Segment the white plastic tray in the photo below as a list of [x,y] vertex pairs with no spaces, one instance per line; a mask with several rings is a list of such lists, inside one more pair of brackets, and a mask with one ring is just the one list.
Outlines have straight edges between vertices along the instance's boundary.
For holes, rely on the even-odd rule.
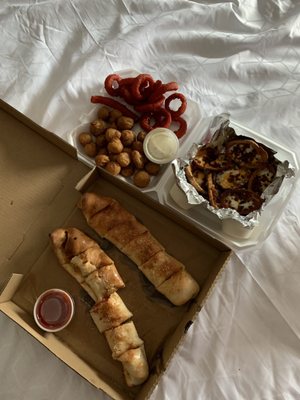
[[[78,157],[82,162],[91,167],[95,167],[95,160],[84,153],[83,149],[78,140],[78,137],[81,132],[89,132],[89,126],[91,122],[97,119],[97,112],[102,105],[95,105],[91,103],[91,108],[90,113],[84,114],[80,117],[80,124],[72,130],[68,136],[68,141],[77,149]],[[187,109],[184,115],[185,120],[187,121],[188,131],[180,140],[180,146],[178,154],[178,158],[184,156],[187,148],[188,148],[192,134],[198,132],[198,125],[200,124],[202,116],[201,109],[199,105],[191,100],[187,99]],[[125,178],[121,176],[116,176],[116,178],[126,182],[135,189],[147,193],[152,193],[152,197],[157,198],[155,194],[158,190],[158,185],[162,178],[170,168],[170,163],[161,167],[160,173],[156,176],[152,177],[150,184],[145,189],[138,188],[134,185],[131,178]],[[116,73],[123,77],[133,77],[139,74],[139,72],[132,70],[116,71]],[[109,96],[105,91],[101,86],[98,93],[101,95]],[[140,129],[137,123],[134,129],[138,134]],[[124,103],[121,98],[114,98],[117,100]]]

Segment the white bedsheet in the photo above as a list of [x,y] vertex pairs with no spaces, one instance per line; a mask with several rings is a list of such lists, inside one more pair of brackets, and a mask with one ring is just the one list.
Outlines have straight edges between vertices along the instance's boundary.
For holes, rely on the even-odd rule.
[[[183,93],[200,103],[205,116],[228,111],[235,120],[274,139],[300,154],[300,4],[298,0],[168,1],[50,0],[46,1],[2,0],[0,4],[0,97],[35,121],[67,140],[69,132],[79,123],[79,117],[90,109],[89,95],[96,94],[105,76],[114,71],[130,68],[150,74],[165,81],[177,80]],[[257,249],[237,252],[231,259],[208,302],[191,328],[151,398],[155,399],[218,400],[300,400],[300,323],[299,312],[300,292],[300,237],[299,208],[300,186],[298,181],[294,193],[270,237]],[[0,318],[0,400],[93,399],[107,399],[106,395],[96,390],[2,314]]]

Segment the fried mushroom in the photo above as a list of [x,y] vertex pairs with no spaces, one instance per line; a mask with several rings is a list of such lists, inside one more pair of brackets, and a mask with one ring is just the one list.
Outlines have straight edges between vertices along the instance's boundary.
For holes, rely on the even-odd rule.
[[110,158],[106,155],[98,154],[95,158],[95,162],[97,166],[102,167],[104,167],[110,160]]
[[134,170],[133,166],[129,165],[130,166],[121,169],[121,175],[125,177],[129,177],[133,175],[134,174]]
[[132,129],[134,125],[134,121],[133,118],[122,116],[117,119],[117,127],[121,130],[128,130]]
[[96,143],[99,148],[105,147],[107,143],[106,138],[104,134],[100,134],[100,135],[96,137]]
[[125,152],[122,152],[118,154],[116,160],[120,165],[122,168],[127,167],[130,163],[131,161],[130,156],[129,154]]
[[132,150],[136,150],[140,152],[141,153],[143,153],[143,143],[141,141],[135,140],[134,140],[131,146]]
[[104,106],[102,106],[98,111],[98,118],[103,120],[105,121],[109,118],[110,114],[110,109],[108,107]]
[[115,176],[119,174],[121,170],[121,167],[117,162],[113,161],[109,161],[105,166],[105,170],[111,174]]
[[84,132],[80,133],[78,137],[79,142],[82,146],[86,146],[84,145],[91,143],[93,140],[93,138],[91,134],[87,132]]
[[131,154],[131,158],[133,163],[137,169],[143,169],[144,167],[145,161],[145,157],[137,150],[132,150]]
[[105,133],[105,137],[107,141],[108,142],[112,141],[111,140],[116,138],[119,139],[121,138],[121,132],[119,130],[112,128],[108,128]]
[[136,172],[133,178],[134,185],[135,185],[140,188],[144,188],[148,186],[150,182],[151,178],[149,174],[145,171],[143,170],[139,170],[141,171]]
[[151,175],[157,175],[159,173],[160,169],[160,165],[152,162],[147,162],[145,165],[145,170]]
[[131,130],[122,130],[121,135],[121,140],[124,146],[130,146],[133,142],[135,139],[135,133]]
[[107,124],[104,120],[100,119],[94,120],[96,121],[91,122],[90,127],[90,132],[95,136],[97,136],[103,133],[107,128]]
[[117,154],[121,153],[123,149],[123,145],[120,139],[116,138],[114,138],[108,143],[107,148],[109,153],[112,153]]
[[87,156],[91,157],[95,157],[97,153],[97,147],[95,143],[89,143],[84,146],[84,151]]

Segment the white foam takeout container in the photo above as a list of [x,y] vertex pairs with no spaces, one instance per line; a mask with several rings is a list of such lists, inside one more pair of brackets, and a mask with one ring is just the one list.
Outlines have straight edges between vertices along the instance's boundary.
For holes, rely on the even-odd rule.
[[[77,149],[78,157],[82,162],[91,167],[95,167],[95,160],[84,153],[83,148],[79,142],[78,137],[81,132],[89,132],[89,127],[91,122],[97,119],[97,113],[102,105],[100,104],[91,104],[91,109],[88,113],[81,115],[79,119],[80,124],[71,131],[68,136],[68,141]],[[183,137],[179,139],[179,149],[176,157],[182,157],[185,153],[185,149],[189,146],[191,134],[197,129],[198,124],[202,117],[202,113],[199,104],[187,98],[187,109],[184,115],[188,125],[188,132]],[[137,188],[133,183],[132,178],[126,178],[119,175],[115,179],[119,179],[127,183],[134,189],[147,193],[152,197],[157,198],[156,196],[158,185],[161,179],[170,167],[170,163],[162,165],[160,172],[157,176],[153,176],[149,185],[145,188]],[[128,77],[133,77],[139,74],[139,72],[130,69],[122,71],[115,72],[125,78]],[[101,86],[98,93],[92,93],[92,94],[109,96]],[[137,134],[141,129],[137,123],[133,129]],[[115,97],[116,100],[124,103],[121,98]],[[103,173],[107,172],[103,169],[102,169]]]
[[[265,207],[259,217],[257,225],[252,229],[245,227],[238,221],[231,219],[221,220],[203,205],[193,205],[189,204],[184,193],[177,185],[173,171],[167,177],[166,173],[160,182],[159,191],[159,202],[174,210],[181,213],[184,217],[202,230],[224,243],[234,250],[255,246],[259,247],[272,231],[291,195],[295,186],[295,179],[299,179],[299,166],[296,154],[273,140],[266,137],[231,120],[230,125],[235,131],[237,135],[244,135],[250,137],[276,151],[275,157],[282,162],[287,160],[294,169],[295,177],[284,179],[279,190]],[[190,136],[190,148],[193,143],[200,143],[206,135],[208,127],[208,122],[203,120],[199,127]]]
[[[123,181],[134,189],[140,191],[179,214],[191,223],[208,234],[224,243],[229,247],[234,250],[255,246],[259,247],[272,231],[292,193],[295,181],[299,175],[299,167],[297,158],[294,152],[271,139],[264,136],[255,131],[241,125],[237,122],[231,120],[230,124],[235,130],[238,135],[246,135],[269,147],[277,153],[275,157],[281,161],[287,160],[295,170],[295,178],[284,179],[279,191],[264,209],[255,228],[251,229],[245,228],[237,221],[231,219],[221,220],[202,205],[188,205],[185,195],[177,185],[171,162],[161,166],[161,172],[151,179],[150,183],[145,189],[137,188],[133,183],[131,178],[125,178],[121,176],[114,177]],[[207,133],[209,125],[209,119],[204,117],[199,104],[187,98],[187,108],[184,116],[188,125],[188,132],[179,141],[180,146],[176,158],[185,158],[193,143],[200,143]],[[84,154],[83,149],[78,140],[79,133],[89,131],[89,124],[97,118],[97,112],[102,105],[91,104],[91,110],[79,118],[80,124],[70,132],[68,140],[77,150],[79,159],[88,166],[95,167],[94,159]],[[129,77],[139,75],[137,71],[129,69],[115,72],[124,77]],[[97,94],[107,95],[102,86]],[[138,134],[140,129],[137,123],[134,129]],[[122,99],[116,98],[121,103]],[[107,172],[102,168],[103,173]]]

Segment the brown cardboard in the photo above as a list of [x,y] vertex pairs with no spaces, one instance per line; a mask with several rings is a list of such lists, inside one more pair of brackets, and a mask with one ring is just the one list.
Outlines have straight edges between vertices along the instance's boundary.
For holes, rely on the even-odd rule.
[[[201,233],[179,217],[136,190],[130,188],[114,178],[96,170],[92,171],[75,159],[73,149],[57,140],[56,136],[40,128],[6,105],[0,104],[0,121],[2,132],[0,143],[0,177],[3,190],[0,200],[1,225],[0,238],[3,244],[0,250],[0,282],[8,281],[0,296],[0,310],[6,314],[67,364],[95,386],[102,389],[114,399],[147,399],[167,365],[174,351],[206,299],[227,259],[229,252],[225,246]],[[140,336],[144,341],[151,372],[149,380],[139,388],[128,388],[123,378],[121,364],[113,360],[104,336],[99,333],[89,315],[91,301],[76,281],[60,267],[49,244],[48,234],[56,228],[65,226],[75,226],[99,242],[102,247],[113,259],[126,285],[118,293],[132,312],[134,321]],[[112,245],[99,237],[89,228],[76,204],[81,194],[74,187],[81,191],[90,190],[116,198],[145,225],[164,246],[168,252],[183,262],[202,288],[198,297],[185,306],[175,307],[157,293],[132,262]],[[67,328],[55,334],[44,333],[36,326],[32,314],[34,302],[41,292],[51,287],[59,287],[66,290],[73,296],[75,303],[75,316]]]
[[23,279],[23,275],[21,274],[12,274],[7,281],[2,282],[2,286],[0,289],[0,303],[6,302],[10,300],[12,298],[20,284],[21,280]]

